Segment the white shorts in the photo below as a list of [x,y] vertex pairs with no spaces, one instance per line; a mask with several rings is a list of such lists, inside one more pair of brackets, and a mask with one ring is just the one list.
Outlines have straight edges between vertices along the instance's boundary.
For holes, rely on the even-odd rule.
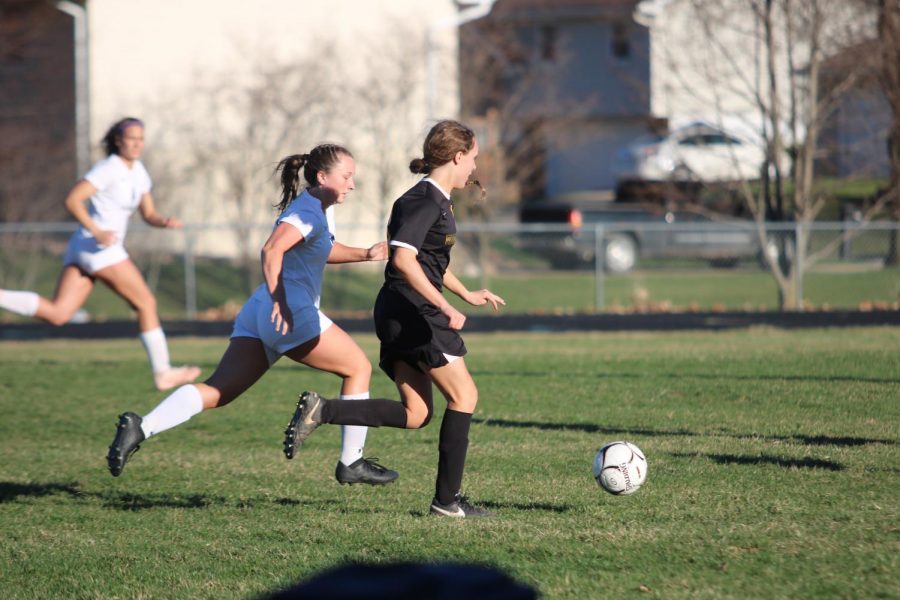
[[265,349],[270,365],[277,361],[285,353],[325,332],[333,323],[328,317],[314,306],[304,307],[293,312],[294,323],[292,331],[286,334],[278,332],[271,320],[272,303],[252,296],[244,305],[235,320],[231,338],[246,337],[260,339]]
[[105,268],[129,259],[129,256],[123,245],[119,243],[104,247],[98,245],[95,237],[85,237],[77,231],[70,239],[63,261],[63,266],[72,265],[77,266],[90,275],[92,275]]

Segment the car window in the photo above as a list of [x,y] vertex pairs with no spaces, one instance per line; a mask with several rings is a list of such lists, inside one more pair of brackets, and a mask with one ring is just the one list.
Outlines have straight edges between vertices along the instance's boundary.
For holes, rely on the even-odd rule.
[[708,134],[704,136],[704,143],[711,145],[723,145],[725,144],[738,145],[742,144],[739,140],[723,133],[716,133],[714,134]]
[[688,146],[694,146],[701,145],[704,143],[702,135],[692,135],[683,139],[678,142],[679,145]]

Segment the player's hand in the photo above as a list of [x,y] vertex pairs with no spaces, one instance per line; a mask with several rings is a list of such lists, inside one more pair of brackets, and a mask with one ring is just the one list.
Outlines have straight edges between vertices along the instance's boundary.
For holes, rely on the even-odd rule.
[[380,261],[387,260],[388,256],[388,246],[386,241],[382,241],[372,246],[367,250],[366,259],[370,261]]
[[99,247],[106,247],[111,246],[117,243],[119,239],[118,235],[115,231],[107,230],[103,230],[94,235]]
[[270,321],[274,324],[277,331],[283,335],[285,335],[291,332],[293,328],[293,322],[292,315],[289,309],[282,312],[282,306],[280,302],[274,301],[272,311],[270,317]]
[[171,229],[178,229],[183,227],[181,220],[176,217],[168,217],[163,220],[162,228]]
[[498,305],[506,305],[505,300],[499,296],[486,289],[475,291],[469,293],[466,299],[471,305],[479,306],[490,303],[494,311],[498,311]]
[[440,310],[449,318],[449,328],[456,330],[461,330],[463,327],[467,317],[448,303],[447,305]]

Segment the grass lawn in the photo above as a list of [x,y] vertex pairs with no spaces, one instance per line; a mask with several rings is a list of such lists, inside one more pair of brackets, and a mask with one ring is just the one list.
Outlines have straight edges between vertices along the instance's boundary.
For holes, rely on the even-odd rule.
[[[299,390],[337,391],[337,378],[282,361],[239,400],[145,442],[119,479],[106,472],[105,455],[120,411],[147,413],[163,396],[153,390],[141,347],[135,340],[0,342],[0,598],[248,598],[289,585],[346,561],[465,561],[495,565],[550,598],[650,597],[669,598],[896,598],[900,593],[900,328],[785,331],[763,328],[713,332],[468,335],[469,361],[481,398],[472,431],[464,492],[500,515],[494,519],[463,522],[426,516],[433,490],[440,412],[430,426],[421,431],[371,430],[367,452],[402,474],[395,484],[381,488],[339,486],[332,477],[339,446],[338,427],[319,428],[291,462],[281,455],[281,436]],[[600,490],[591,477],[591,463],[597,447],[616,438],[636,442],[650,460],[647,484],[633,496],[615,497]],[[201,364],[208,374],[224,348],[224,339],[173,339],[173,360]],[[396,397],[391,384],[380,372],[373,377],[373,395]],[[369,335],[358,338],[373,361],[378,349]]]

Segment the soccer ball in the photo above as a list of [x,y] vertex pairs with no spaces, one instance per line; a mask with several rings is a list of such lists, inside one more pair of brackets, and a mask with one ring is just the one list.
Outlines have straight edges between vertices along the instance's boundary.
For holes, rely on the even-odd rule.
[[627,495],[636,492],[646,480],[648,465],[646,458],[640,449],[633,444],[625,441],[616,441],[605,445],[597,451],[593,464],[593,473],[598,485],[608,492],[617,495]]

